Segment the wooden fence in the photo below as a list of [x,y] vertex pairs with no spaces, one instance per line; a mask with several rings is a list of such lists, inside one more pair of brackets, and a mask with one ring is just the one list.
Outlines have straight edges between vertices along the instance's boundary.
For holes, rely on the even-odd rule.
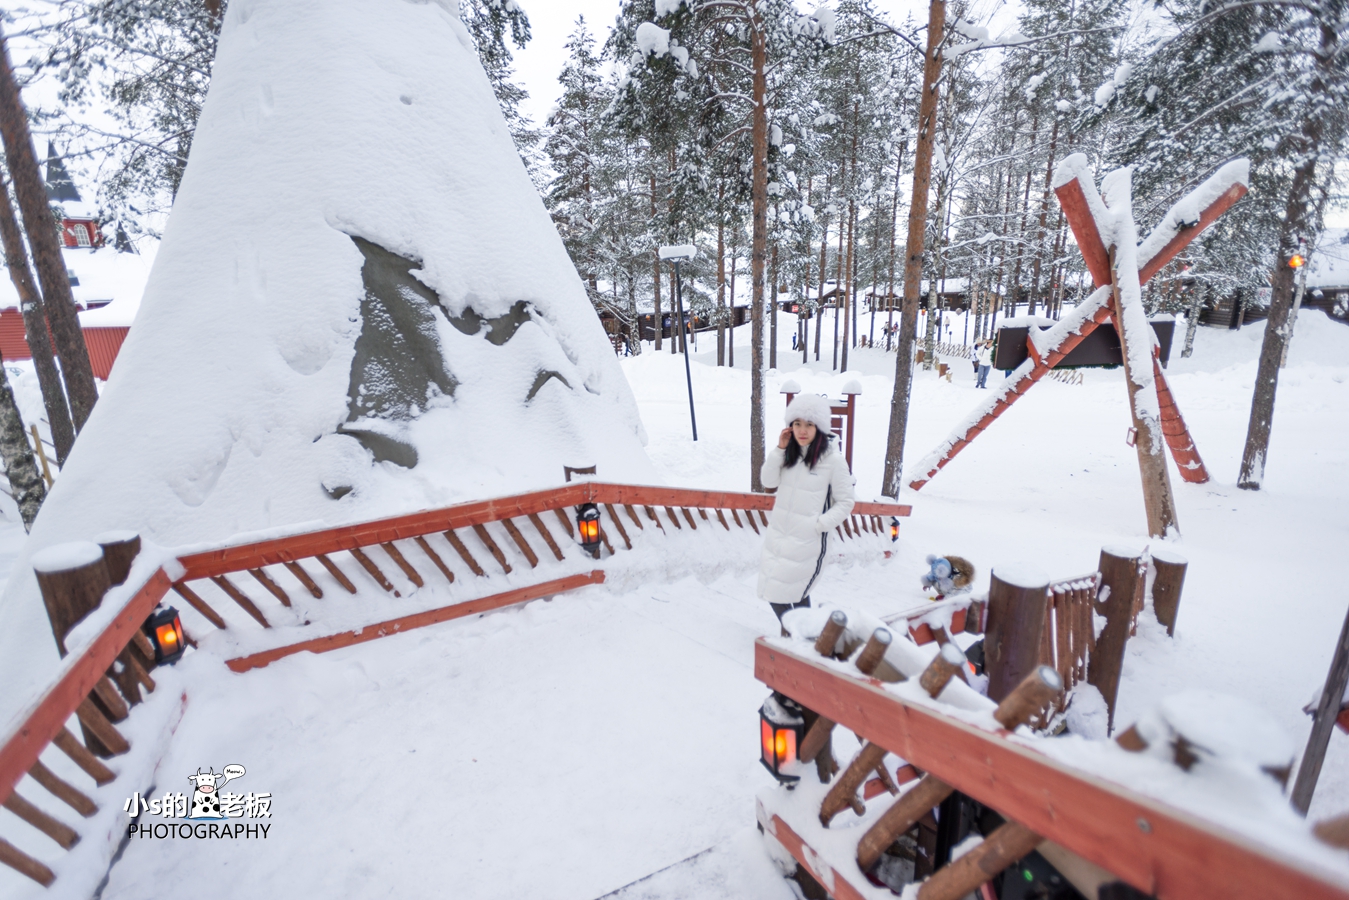
[[[99,787],[114,781],[116,773],[104,760],[126,753],[131,747],[116,727],[156,685],[151,672],[155,655],[141,625],[172,590],[214,628],[231,627],[212,603],[235,603],[258,628],[270,628],[269,604],[289,607],[302,590],[319,599],[324,591],[313,576],[321,570],[352,595],[366,575],[386,593],[398,593],[388,573],[396,571],[418,588],[434,577],[451,584],[456,578],[444,559],[453,552],[478,579],[513,570],[502,544],[514,545],[533,570],[546,553],[560,560],[583,553],[574,540],[573,507],[594,502],[601,511],[601,540],[609,554],[633,548],[632,535],[649,528],[664,533],[702,528],[761,532],[774,499],[768,495],[583,482],[557,488],[194,553],[178,559],[184,573],[174,580],[162,567],[152,572],[90,643],[64,659],[57,677],[5,733],[0,748],[0,804],[67,850],[80,840],[77,830],[15,792],[26,773],[82,817],[92,817],[99,808],[86,791],[55,776],[38,757],[53,743]],[[367,625],[363,628],[272,649],[227,661],[239,673],[301,651],[322,652],[423,626],[552,595],[605,580],[598,569]],[[843,541],[873,540],[879,550],[890,547],[888,517],[909,516],[910,506],[859,502],[837,533]],[[0,838],[0,862],[47,886],[56,878],[49,866]],[[83,743],[66,725],[76,716]],[[129,559],[120,562],[124,578]]]

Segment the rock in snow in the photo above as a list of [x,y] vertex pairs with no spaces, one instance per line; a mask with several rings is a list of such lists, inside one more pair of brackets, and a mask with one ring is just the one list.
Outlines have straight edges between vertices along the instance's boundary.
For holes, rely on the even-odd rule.
[[[561,484],[563,465],[597,465],[601,479],[654,482],[635,401],[568,255],[512,144],[505,121],[453,3],[397,0],[234,0],[223,25],[214,73],[183,181],[137,317],[104,393],[46,504],[0,603],[0,646],[10,698],[27,698],[56,670],[57,654],[31,569],[32,552],[115,528],[133,529],[158,545],[221,544],[261,531],[304,530]],[[0,721],[10,721],[14,701],[0,701]]]

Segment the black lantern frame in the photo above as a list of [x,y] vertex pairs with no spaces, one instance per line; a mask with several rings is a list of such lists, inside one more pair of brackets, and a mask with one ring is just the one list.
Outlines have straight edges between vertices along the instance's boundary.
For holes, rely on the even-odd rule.
[[890,537],[892,542],[897,542],[899,538],[900,523],[898,517],[891,517],[890,526]]
[[796,767],[798,750],[806,730],[803,712],[799,704],[775,691],[760,708],[761,762],[780,783],[791,786],[800,780],[800,775],[787,771]]
[[581,546],[595,558],[599,559],[601,546],[600,517],[598,506],[593,503],[585,503],[576,508],[577,525]]
[[154,648],[156,665],[174,664],[181,658],[185,650],[186,642],[179,614],[176,608],[170,606],[157,608],[143,625],[143,631],[149,638]]

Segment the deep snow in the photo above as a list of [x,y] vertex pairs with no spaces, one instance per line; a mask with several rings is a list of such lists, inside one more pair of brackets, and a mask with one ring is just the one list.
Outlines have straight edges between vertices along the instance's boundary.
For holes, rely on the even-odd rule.
[[[163,678],[170,694],[187,684],[189,703],[155,779],[161,792],[201,766],[242,763],[250,772],[237,789],[273,792],[272,836],[263,843],[134,842],[114,866],[103,897],[167,897],[186,880],[207,897],[256,892],[428,895],[568,897],[789,897],[753,827],[754,793],[772,784],[756,761],[755,712],[766,691],[751,676],[752,639],[777,625],[753,594],[755,540],[689,545],[684,537],[653,539],[626,560],[620,552],[611,583],[482,618],[458,621],[320,656],[300,655],[239,677],[219,664],[235,645],[209,642]],[[1176,481],[1182,538],[1167,547],[1191,561],[1174,639],[1145,615],[1127,656],[1117,721],[1125,726],[1181,690],[1207,690],[1238,695],[1263,710],[1300,752],[1310,724],[1300,709],[1322,680],[1345,610],[1346,558],[1344,413],[1349,407],[1349,330],[1314,311],[1303,316],[1282,379],[1266,489],[1254,494],[1233,488],[1262,328],[1199,331],[1194,358],[1173,360],[1167,376],[1215,482],[1197,487]],[[927,552],[956,553],[975,561],[981,591],[993,565],[1032,565],[1058,578],[1091,571],[1102,545],[1141,545],[1144,523],[1133,451],[1123,443],[1129,413],[1121,371],[1090,370],[1082,387],[1044,380],[924,489],[900,498],[915,506],[890,563],[827,568],[814,599],[882,616],[922,601],[918,581]],[[707,365],[715,344],[705,333],[692,367],[701,439],[690,441],[682,359],[650,351],[621,361],[642,413],[657,474],[671,484],[743,490],[748,481],[748,372]],[[879,350],[853,350],[854,369],[843,375],[797,365],[784,315],[779,370],[769,375],[770,432],[782,414],[781,381],[834,392],[852,377],[862,381],[855,466],[862,500],[877,495],[894,356]],[[981,396],[964,361],[955,359],[953,384],[919,370],[908,454],[921,453]],[[1336,731],[1311,812],[1313,821],[1349,808],[1349,739]],[[98,798],[124,822],[122,784]],[[14,880],[15,896],[40,893]]]

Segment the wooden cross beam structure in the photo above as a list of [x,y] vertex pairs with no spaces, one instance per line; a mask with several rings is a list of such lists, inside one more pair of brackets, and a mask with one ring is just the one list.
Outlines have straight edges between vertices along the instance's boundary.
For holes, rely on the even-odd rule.
[[1033,328],[1028,336],[1028,357],[998,390],[937,448],[921,461],[909,486],[918,490],[1022,395],[1060,363],[1091,331],[1112,320],[1120,339],[1130,385],[1151,383],[1155,388],[1160,421],[1154,424],[1152,415],[1140,415],[1140,406],[1151,408],[1132,388],[1130,396],[1151,535],[1162,536],[1175,526],[1175,513],[1160,447],[1164,440],[1184,481],[1203,484],[1209,477],[1161,370],[1154,344],[1151,354],[1152,372],[1137,372],[1130,364],[1130,345],[1152,340],[1150,332],[1129,326],[1129,321],[1144,322],[1139,291],[1129,289],[1129,283],[1144,284],[1247,192],[1248,162],[1242,158],[1227,164],[1174,205],[1150,235],[1131,253],[1118,252],[1123,230],[1134,240],[1127,181],[1126,169],[1106,177],[1124,182],[1123,194],[1109,207],[1097,191],[1086,157],[1077,153],[1061,161],[1054,173],[1055,192],[1097,289],[1055,326],[1040,334]]

